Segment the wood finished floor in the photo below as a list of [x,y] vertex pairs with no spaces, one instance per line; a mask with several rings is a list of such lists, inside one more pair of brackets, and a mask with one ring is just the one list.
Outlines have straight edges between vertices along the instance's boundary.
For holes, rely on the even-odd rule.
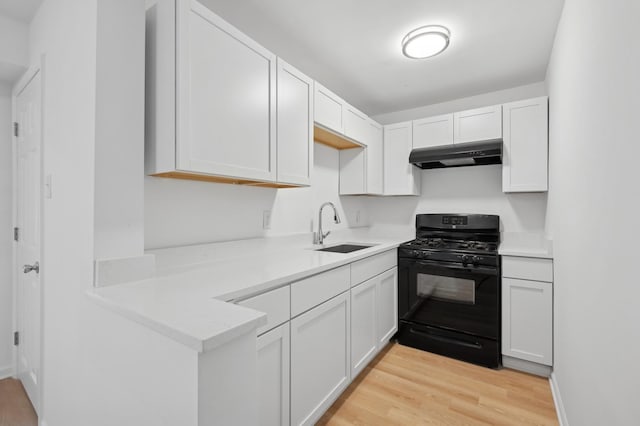
[[0,426],[37,426],[38,420],[35,412],[30,402],[20,381],[12,378],[9,378],[0,380]]
[[558,425],[557,417],[549,383],[547,379],[507,369],[492,370],[392,343],[356,379],[320,420],[318,425],[448,425]]

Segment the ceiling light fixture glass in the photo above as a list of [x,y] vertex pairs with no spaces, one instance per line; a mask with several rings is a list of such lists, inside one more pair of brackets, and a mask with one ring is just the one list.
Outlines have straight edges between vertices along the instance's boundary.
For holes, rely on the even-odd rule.
[[402,40],[402,53],[406,56],[413,59],[422,59],[432,57],[437,55],[443,51],[448,47],[450,38],[450,32],[446,27],[439,25],[428,25],[416,29],[408,33]]

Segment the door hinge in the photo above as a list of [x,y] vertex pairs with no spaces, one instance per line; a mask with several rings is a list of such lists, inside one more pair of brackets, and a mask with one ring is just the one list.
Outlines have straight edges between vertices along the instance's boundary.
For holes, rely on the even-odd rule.
[[14,241],[19,241],[19,229],[18,227],[14,227]]
[[19,136],[19,124],[18,122],[14,122],[13,124],[14,136],[17,137]]
[[14,346],[18,346],[19,344],[19,333],[20,332],[16,331],[14,333]]

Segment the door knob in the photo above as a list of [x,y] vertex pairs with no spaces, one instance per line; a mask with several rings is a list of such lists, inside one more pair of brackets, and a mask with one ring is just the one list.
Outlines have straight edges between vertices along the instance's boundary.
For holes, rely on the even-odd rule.
[[24,265],[23,268],[23,272],[26,274],[30,272],[34,271],[37,273],[39,273],[39,262],[36,261],[33,265]]

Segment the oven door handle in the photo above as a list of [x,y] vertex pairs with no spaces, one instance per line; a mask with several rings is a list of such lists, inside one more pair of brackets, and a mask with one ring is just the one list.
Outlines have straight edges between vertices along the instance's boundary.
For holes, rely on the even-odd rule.
[[410,333],[425,337],[431,339],[443,342],[476,349],[482,349],[482,345],[478,342],[464,341],[452,338],[442,336],[434,334],[427,332],[417,330],[413,328],[409,328]]
[[436,261],[420,260],[411,260],[410,262],[415,265],[429,267],[434,267],[452,270],[459,270],[482,273],[488,275],[497,275],[498,273],[497,268],[478,267],[472,266],[466,266],[451,264],[444,264],[441,262]]

